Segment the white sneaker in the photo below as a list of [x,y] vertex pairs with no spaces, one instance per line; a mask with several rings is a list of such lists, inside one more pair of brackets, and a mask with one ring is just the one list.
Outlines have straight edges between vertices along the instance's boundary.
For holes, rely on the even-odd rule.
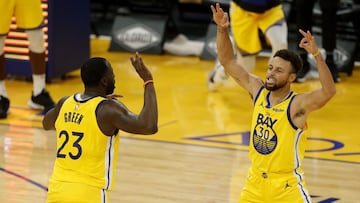
[[205,44],[203,41],[189,40],[185,35],[181,34],[180,33],[177,37],[170,42],[165,42],[163,46],[163,50],[167,53],[180,56],[200,56],[202,52],[203,48]]
[[225,72],[224,68],[223,67],[219,62],[218,60],[217,60],[213,70],[209,73],[208,82],[207,80],[208,88],[211,91],[216,91],[221,87],[225,85],[228,81],[229,77]]
[[318,71],[314,70],[311,70],[307,72],[305,76],[301,78],[297,78],[297,82],[302,83],[306,81],[311,80],[319,79],[319,75]]

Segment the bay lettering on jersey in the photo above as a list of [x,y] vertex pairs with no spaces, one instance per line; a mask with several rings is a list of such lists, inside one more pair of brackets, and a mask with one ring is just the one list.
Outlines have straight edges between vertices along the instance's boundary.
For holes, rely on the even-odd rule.
[[265,117],[263,114],[259,113],[258,116],[257,120],[257,124],[265,125],[266,126],[272,129],[273,129],[273,125],[279,120],[276,119],[274,120],[273,121],[271,117]]

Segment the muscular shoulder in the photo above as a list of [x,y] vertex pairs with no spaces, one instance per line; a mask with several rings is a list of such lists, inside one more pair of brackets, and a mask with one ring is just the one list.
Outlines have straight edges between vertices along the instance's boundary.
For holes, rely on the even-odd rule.
[[59,100],[56,104],[55,108],[54,109],[56,113],[60,113],[59,112],[64,103],[70,96],[65,96],[60,99]]
[[124,104],[121,102],[115,99],[108,99],[102,102],[101,103],[98,108],[99,113],[109,115],[118,114],[126,112],[126,108]]
[[126,114],[127,110],[123,104],[121,102],[114,99],[109,99],[104,101],[99,104],[96,114],[97,119],[99,127],[104,134],[109,136],[113,135],[116,131],[117,129],[114,123],[119,122]]
[[304,93],[296,94],[294,97],[293,102],[291,103],[293,103],[295,108],[306,108],[306,104],[308,99],[310,95],[310,93],[306,92]]

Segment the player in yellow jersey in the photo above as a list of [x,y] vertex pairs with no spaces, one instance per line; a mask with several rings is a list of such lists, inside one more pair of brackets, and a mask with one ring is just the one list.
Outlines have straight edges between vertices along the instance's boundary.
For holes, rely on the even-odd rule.
[[228,15],[217,2],[216,6],[211,6],[214,21],[217,25],[217,44],[219,60],[229,75],[233,77],[238,84],[250,93],[253,100],[254,108],[251,129],[249,152],[251,164],[245,186],[240,194],[239,203],[246,203],[252,202],[263,203],[307,203],[311,202],[310,196],[306,188],[301,163],[304,156],[306,138],[304,132],[307,126],[306,121],[311,112],[324,106],[336,94],[336,88],[330,72],[320,53],[314,38],[310,32],[299,31],[303,36],[299,46],[314,55],[318,67],[321,87],[315,91],[296,94],[290,89],[291,84],[296,78],[296,74],[302,67],[301,57],[293,51],[282,49],[276,52],[269,62],[265,82],[258,77],[244,69],[235,59],[228,31],[229,23]]
[[144,105],[139,115],[133,113],[122,103],[114,98],[120,95],[113,95],[115,84],[115,77],[111,65],[106,59],[99,57],[90,58],[81,67],[81,76],[85,89],[83,93],[75,93],[74,95],[63,97],[56,106],[46,113],[43,120],[43,128],[46,130],[56,129],[57,147],[57,155],[54,166],[53,172],[49,181],[49,187],[47,201],[49,203],[53,202],[104,203],[109,202],[108,197],[108,192],[113,188],[118,150],[119,138],[118,131],[120,130],[136,134],[153,134],[157,132],[158,115],[156,95],[152,75],[143,62],[141,57],[136,53],[136,57],[131,57],[131,61],[136,71],[144,82]]
[[4,50],[5,44],[5,40],[9,31],[13,15],[16,19],[17,28],[25,31],[29,42],[29,58],[32,69],[33,89],[31,97],[27,104],[34,109],[42,109],[45,113],[54,106],[54,102],[45,88],[46,86],[46,69],[45,54],[46,50],[44,37],[43,24],[43,11],[41,7],[41,0],[0,0],[0,11],[1,15],[0,22],[0,119],[7,117],[10,103],[7,93],[5,83],[6,76],[5,69],[5,55]]

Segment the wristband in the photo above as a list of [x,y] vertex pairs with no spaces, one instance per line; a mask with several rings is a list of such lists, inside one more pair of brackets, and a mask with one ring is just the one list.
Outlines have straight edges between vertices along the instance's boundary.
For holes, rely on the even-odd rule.
[[152,83],[153,83],[153,80],[148,80],[144,82],[143,86],[145,87],[147,84]]
[[319,47],[316,53],[312,54],[314,58],[315,57],[318,56],[320,54],[320,50]]

